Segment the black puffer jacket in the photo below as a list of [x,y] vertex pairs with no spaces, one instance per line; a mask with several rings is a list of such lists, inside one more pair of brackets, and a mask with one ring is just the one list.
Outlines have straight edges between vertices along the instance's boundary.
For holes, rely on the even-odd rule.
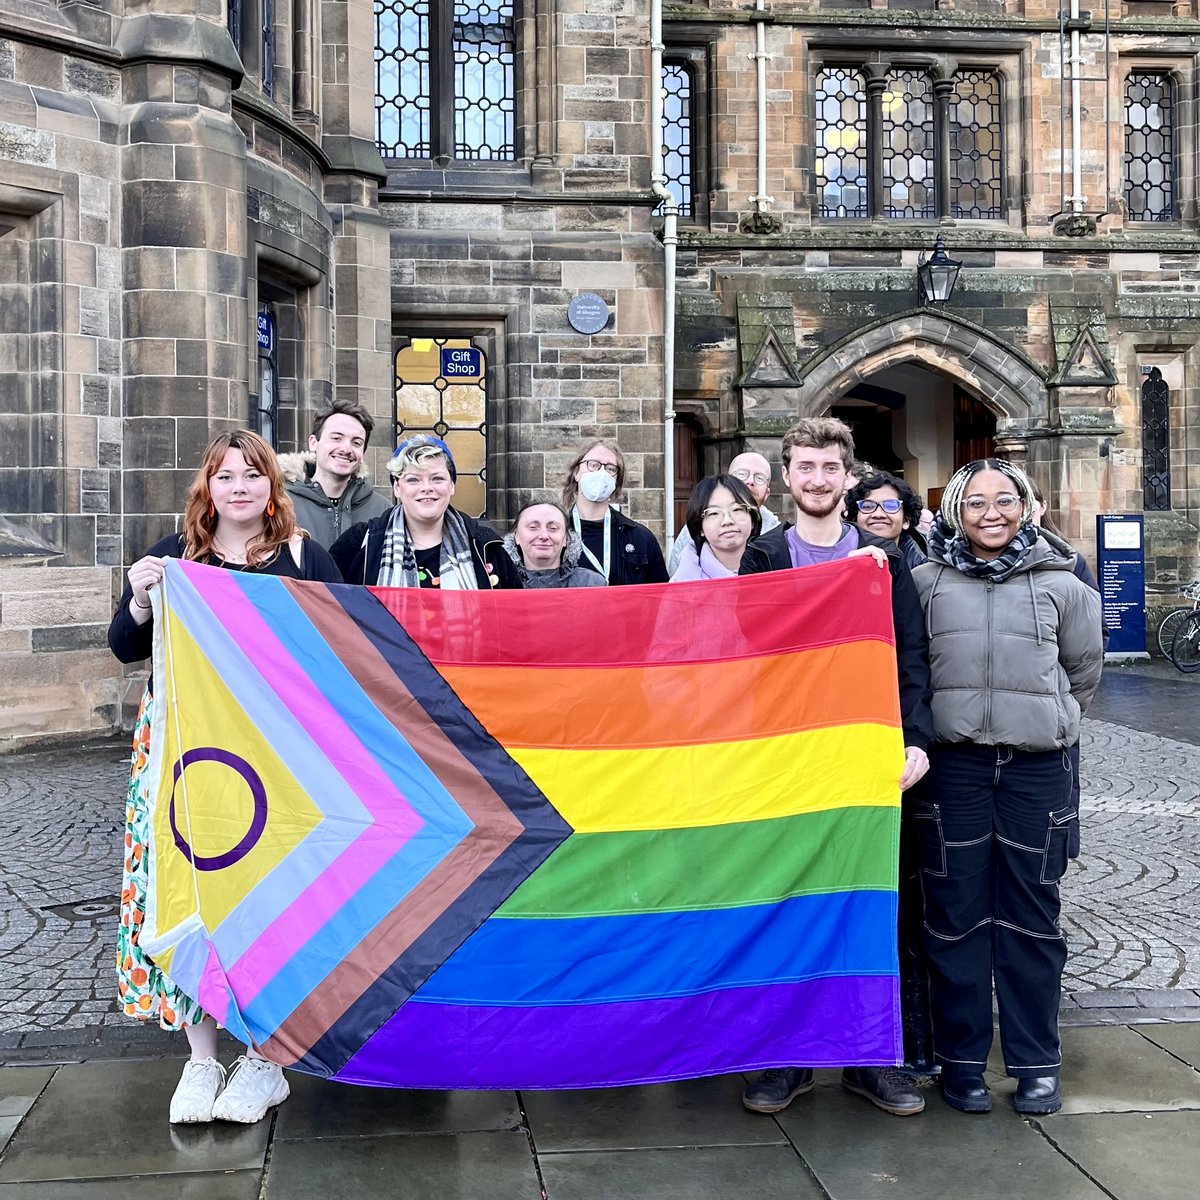
[[[341,572],[345,582],[373,586],[378,582],[384,539],[391,516],[390,511],[368,522],[354,525],[330,547],[330,554]],[[520,589],[522,585],[515,566],[504,549],[501,538],[491,527],[462,513],[458,513],[465,525],[473,548],[476,580],[481,590],[488,591],[495,587]]]

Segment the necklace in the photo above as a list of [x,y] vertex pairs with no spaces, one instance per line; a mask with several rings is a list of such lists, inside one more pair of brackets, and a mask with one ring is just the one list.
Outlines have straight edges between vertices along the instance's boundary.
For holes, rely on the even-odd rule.
[[247,564],[248,560],[244,546],[240,554],[236,554],[232,552],[227,548],[214,536],[214,546],[223,559],[228,562],[236,564]]

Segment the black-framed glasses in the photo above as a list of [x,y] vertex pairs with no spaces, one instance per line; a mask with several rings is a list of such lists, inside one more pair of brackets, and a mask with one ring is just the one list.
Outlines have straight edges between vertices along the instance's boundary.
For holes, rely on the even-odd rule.
[[890,499],[878,500],[864,499],[857,502],[858,511],[868,514],[880,509],[889,514],[893,515],[901,511],[904,503],[898,499]]
[[618,476],[619,468],[617,464],[609,463],[594,459],[586,459],[581,464],[587,472],[592,473],[603,470],[615,479]]

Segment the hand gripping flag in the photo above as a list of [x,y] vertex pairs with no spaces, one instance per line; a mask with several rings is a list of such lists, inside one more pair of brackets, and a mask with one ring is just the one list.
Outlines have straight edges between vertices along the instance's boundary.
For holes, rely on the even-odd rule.
[[647,1083],[777,1065],[891,1065],[901,1058],[896,927],[901,739],[888,575],[868,559],[731,581],[563,591],[478,593],[327,585],[242,574],[169,559],[156,607],[151,780],[153,839],[147,922],[140,942],[177,984],[237,1036],[283,1065],[353,1083],[428,1088],[551,1088]]

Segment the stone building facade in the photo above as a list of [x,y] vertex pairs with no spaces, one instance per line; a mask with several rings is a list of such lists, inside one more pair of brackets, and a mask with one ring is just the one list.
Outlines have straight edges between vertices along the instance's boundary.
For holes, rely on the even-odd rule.
[[[456,446],[466,504],[503,522],[531,489],[556,488],[582,436],[617,436],[629,455],[628,508],[653,518],[662,492],[661,250],[651,228],[647,0],[573,0],[470,6],[402,0],[375,8],[369,0],[0,0],[0,746],[7,750],[49,736],[103,734],[128,719],[143,680],[114,664],[103,639],[124,566],[175,524],[203,445],[217,430],[254,425],[287,450],[304,443],[312,413],[333,394],[364,404],[379,422],[371,462],[378,478],[397,429],[435,428]],[[446,116],[465,98],[478,117],[481,98],[453,64],[461,50],[483,63],[481,139]],[[604,329],[585,336],[568,324],[567,303],[580,292],[596,293],[610,310]],[[442,378],[440,352],[463,347],[476,373]],[[430,135],[422,145],[403,144],[418,109]]]
[[[380,423],[370,459],[377,478],[396,433],[432,428],[455,446],[463,505],[503,522],[532,490],[556,487],[582,437],[616,436],[629,459],[628,511],[662,531],[664,495],[664,261],[651,179],[651,0],[0,0],[0,747],[110,731],[128,717],[142,684],[108,656],[103,635],[125,565],[175,523],[202,446],[216,430],[249,423],[289,450],[303,443],[312,413],[334,394],[366,405]],[[1068,24],[1047,0],[717,0],[690,3],[664,5],[667,183],[686,203],[680,222],[675,354],[675,495],[749,445],[769,452],[795,415],[833,411],[853,422],[865,456],[898,470],[931,499],[959,461],[992,447],[1028,463],[1069,536],[1093,553],[1097,512],[1146,512],[1151,604],[1168,605],[1179,581],[1199,574],[1200,442],[1196,0],[1127,0]],[[921,303],[915,269],[940,232],[962,271],[948,303]],[[598,332],[578,332],[567,310],[585,292],[603,301]]]
[[[677,170],[698,198],[680,237],[676,410],[695,447],[695,472],[706,473],[748,441],[768,451],[795,415],[833,412],[852,422],[863,457],[901,473],[932,502],[956,466],[992,449],[1024,463],[1041,485],[1063,530],[1094,562],[1097,513],[1145,513],[1150,626],[1178,599],[1179,584],[1200,576],[1200,393],[1196,373],[1200,328],[1200,245],[1197,241],[1197,15],[1195,3],[1119,2],[1083,15],[1073,28],[1067,12],[1047,0],[796,0],[766,7],[713,0],[667,6],[666,59],[684,71],[685,103],[707,105],[708,146],[690,146],[690,161]],[[915,271],[940,234],[962,268],[948,303],[923,304]],[[768,129],[761,187],[757,122],[764,102]],[[755,65],[765,50],[765,89],[759,90]]]

